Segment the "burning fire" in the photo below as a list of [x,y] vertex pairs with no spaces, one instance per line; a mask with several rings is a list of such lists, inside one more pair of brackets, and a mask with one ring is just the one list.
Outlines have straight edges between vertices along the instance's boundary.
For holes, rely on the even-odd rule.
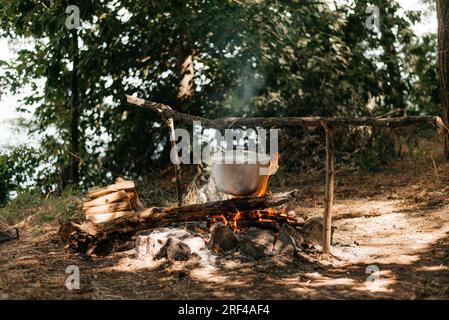
[[280,157],[278,151],[275,155],[274,153],[272,160],[270,162],[268,170],[268,174],[266,175],[264,179],[263,186],[260,191],[254,196],[261,196],[265,195],[268,185],[269,177],[277,171],[279,167],[278,162]]
[[[240,212],[237,208],[235,213],[227,213],[223,214],[213,217],[213,222],[217,222],[217,219],[221,219],[224,224],[229,227],[235,232],[239,232],[238,221],[246,220],[253,221],[269,223],[273,223],[280,218],[288,219],[285,213],[285,208],[278,210],[274,208],[268,208],[263,210],[255,210],[247,212]],[[259,197],[265,195],[267,190],[270,175],[274,174],[278,169],[279,153],[276,153],[273,157],[271,161],[268,170],[268,174],[264,178],[263,186],[261,190],[253,196]]]
[[265,223],[275,223],[279,221],[282,222],[283,220],[287,221],[288,219],[285,213],[285,208],[280,209],[272,208],[268,208],[263,210],[254,210],[246,212],[242,212],[237,209],[236,208],[236,212],[221,214],[213,217],[213,222],[222,221],[224,225],[228,226],[235,232],[240,232],[241,230],[238,223],[242,221],[251,221]]
[[236,208],[236,212],[237,213],[228,215],[228,220],[223,213],[220,217],[222,220],[225,226],[230,226],[232,230],[236,232],[240,231],[240,229],[238,227],[237,222],[242,219],[242,215],[240,211],[237,209]]

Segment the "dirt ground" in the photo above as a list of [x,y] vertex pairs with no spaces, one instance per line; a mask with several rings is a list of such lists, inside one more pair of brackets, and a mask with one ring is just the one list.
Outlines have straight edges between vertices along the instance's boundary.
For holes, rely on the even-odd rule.
[[[82,256],[67,255],[57,233],[57,222],[45,223],[43,235],[33,235],[32,227],[24,226],[20,239],[0,244],[0,299],[365,299],[385,298],[404,299],[449,299],[449,200],[447,196],[449,189],[449,166],[441,164],[438,168],[428,159],[419,164],[406,160],[393,164],[381,173],[355,173],[337,169],[334,217],[336,229],[332,251],[333,257],[324,259],[317,253],[293,257],[277,256],[255,261],[218,258],[213,268],[199,268],[181,263],[165,263],[155,267],[135,262],[133,250],[125,251],[104,257],[94,257],[90,260]],[[305,217],[321,215],[324,189],[324,178],[323,171],[290,179],[281,189],[298,188],[302,192],[296,204],[296,212]],[[66,268],[69,264],[80,267],[81,290],[67,290],[65,286]],[[369,276],[375,281],[366,282]]]

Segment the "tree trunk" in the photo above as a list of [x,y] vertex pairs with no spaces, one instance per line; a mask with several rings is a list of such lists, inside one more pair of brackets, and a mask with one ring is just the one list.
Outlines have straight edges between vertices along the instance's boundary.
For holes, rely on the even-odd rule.
[[194,76],[193,55],[194,55],[193,49],[189,39],[187,35],[181,34],[179,41],[176,48],[177,64],[178,77],[179,77],[177,97],[178,101],[182,104],[186,100],[192,96],[194,91],[194,86],[193,82]]
[[[437,0],[438,33],[438,70],[442,102],[442,115],[444,123],[447,125],[449,124],[449,0]],[[446,134],[445,139],[445,160],[449,162],[449,135]]]
[[79,180],[79,121],[80,115],[78,102],[79,86],[78,70],[79,60],[78,37],[77,30],[73,28],[72,32],[73,52],[73,65],[71,87],[71,117],[70,146],[71,168],[71,184],[78,184]]

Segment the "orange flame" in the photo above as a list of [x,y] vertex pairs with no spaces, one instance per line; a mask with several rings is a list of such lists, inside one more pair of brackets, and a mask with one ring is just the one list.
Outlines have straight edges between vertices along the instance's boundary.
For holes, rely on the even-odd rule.
[[[263,185],[261,189],[258,193],[253,195],[258,197],[262,196],[266,194],[270,175],[274,174],[279,168],[278,163],[280,157],[279,153],[275,153],[270,161],[268,169],[268,174],[264,178]],[[217,219],[221,218],[224,224],[229,227],[235,232],[239,232],[240,230],[238,227],[237,222],[240,220],[245,219],[242,213],[237,209],[235,209],[237,213],[233,214],[229,212],[216,217]],[[273,222],[273,220],[269,218],[279,213],[273,208],[268,208],[263,210],[255,210],[248,212],[243,213],[254,219],[255,218],[262,222]],[[285,214],[285,210],[283,207],[283,214]],[[214,218],[213,218],[216,223],[215,216]]]
[[232,221],[232,227],[234,231],[239,231],[239,229],[237,225],[237,221],[241,218],[241,214],[239,210],[237,208],[236,211],[237,213],[233,216]]
[[265,209],[265,211],[268,217],[273,216],[276,212],[277,211],[273,208],[269,208]]
[[221,217],[223,221],[223,222],[225,225],[226,227],[228,225],[228,221],[222,213]]
[[271,159],[268,170],[268,174],[264,177],[264,180],[263,185],[261,189],[255,196],[261,196],[265,195],[268,185],[268,183],[270,175],[274,174],[278,169],[279,168],[278,163],[280,156],[278,152],[277,153],[273,155],[273,159]]

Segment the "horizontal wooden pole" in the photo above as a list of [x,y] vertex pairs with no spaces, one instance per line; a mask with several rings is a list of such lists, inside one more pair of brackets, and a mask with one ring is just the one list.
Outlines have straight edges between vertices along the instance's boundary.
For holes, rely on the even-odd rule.
[[212,119],[186,114],[172,109],[168,106],[160,103],[148,101],[134,96],[126,95],[127,101],[130,103],[160,114],[165,117],[172,118],[176,121],[186,122],[201,121],[202,126],[206,128],[226,129],[232,127],[289,127],[306,126],[310,127],[321,126],[323,121],[331,126],[368,126],[391,127],[399,127],[423,124],[433,125],[444,132],[449,132],[449,130],[445,125],[440,117],[436,116],[410,116],[389,118],[367,117],[359,117],[355,118],[347,117],[261,117],[247,118],[231,117]]

